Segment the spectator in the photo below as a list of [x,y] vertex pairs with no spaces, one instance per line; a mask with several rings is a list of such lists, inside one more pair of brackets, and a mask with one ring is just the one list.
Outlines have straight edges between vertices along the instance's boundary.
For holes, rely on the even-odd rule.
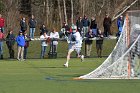
[[97,37],[98,37],[96,41],[96,46],[97,52],[97,56],[101,58],[102,57],[101,53],[102,54],[103,40],[103,35],[101,31],[102,30],[98,30]]
[[3,59],[3,46],[4,34],[2,33],[2,29],[0,27],[0,59]]
[[111,35],[110,26],[111,28],[111,22],[112,24],[111,19],[107,13],[106,15],[103,22],[104,32],[104,36],[107,37],[109,36],[107,35]]
[[82,17],[79,17],[77,21],[76,20],[76,24],[78,32],[82,35],[83,27]]
[[123,16],[120,16],[117,20],[118,31],[117,36],[118,37],[119,37],[122,31],[123,25],[124,23]]
[[86,50],[85,49],[86,53],[86,57],[90,57],[90,55],[92,47],[92,40],[89,40],[89,39],[94,37],[94,33],[93,35],[92,30],[91,28],[86,34],[85,36],[86,38],[85,42]]
[[30,38],[34,38],[34,35],[37,22],[34,17],[34,15],[32,15],[29,21],[30,35],[29,33],[30,37]]
[[3,19],[1,13],[0,15],[0,24],[1,32],[4,33],[5,20],[4,17]]
[[45,25],[46,24],[42,24],[42,26],[40,28],[40,35],[43,35],[45,31],[47,34],[48,32],[48,31]]
[[83,20],[82,18],[83,26],[83,35],[84,37],[86,32],[87,33],[90,25],[90,21],[88,20],[87,16],[84,16]]
[[90,29],[92,29],[92,31],[95,36],[97,35],[97,26],[96,19],[93,17],[92,16],[91,21]]
[[[52,42],[53,46],[51,46],[51,52],[53,50],[53,52],[57,52],[57,47],[58,43],[57,39],[59,38],[59,33],[57,32],[56,31],[54,27],[52,31],[50,34],[50,38],[55,41]],[[54,49],[52,49],[52,48],[53,48]]]
[[65,23],[67,22],[64,22],[60,32],[59,35],[60,33],[60,38],[62,38],[64,36],[68,37],[68,36],[70,33],[70,27]]
[[27,25],[25,17],[23,17],[20,22],[20,25],[22,33],[24,33],[27,29]]
[[14,59],[14,49],[15,39],[15,35],[13,34],[13,30],[10,30],[6,38],[6,43],[9,50],[9,53],[10,57],[8,58],[13,59]]
[[48,41],[49,39],[49,37],[46,32],[43,32],[45,33],[40,36],[41,42],[41,54],[40,58],[44,58],[46,53],[46,49],[48,45],[47,39]]
[[27,53],[29,45],[29,43],[31,40],[30,36],[28,36],[28,35],[25,31],[24,36],[25,40],[24,53],[24,59],[28,58],[27,57]]
[[17,45],[18,47],[18,51],[17,60],[22,61],[26,60],[23,58],[24,49],[25,43],[25,39],[22,31],[20,31],[18,36],[16,38]]

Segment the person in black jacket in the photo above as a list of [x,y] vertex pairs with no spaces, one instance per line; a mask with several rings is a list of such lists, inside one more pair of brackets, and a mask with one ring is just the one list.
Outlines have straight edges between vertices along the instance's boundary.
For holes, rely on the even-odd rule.
[[63,23],[60,33],[59,31],[60,38],[64,37],[68,37],[70,33],[70,26],[69,28],[68,24],[65,23],[67,22],[63,22]]
[[27,25],[25,17],[23,17],[20,22],[20,25],[22,33],[24,33],[27,29]]
[[96,45],[97,52],[97,56],[101,58],[102,57],[101,53],[102,55],[103,42],[103,35],[101,31],[102,30],[97,30],[97,34]]
[[32,15],[29,21],[30,34],[29,32],[29,34],[31,38],[34,38],[34,36],[36,25],[37,21],[35,20],[34,15]]
[[10,57],[8,58],[13,59],[14,59],[14,49],[15,39],[15,35],[14,35],[12,30],[10,30],[6,38],[6,43],[9,50],[9,53]]
[[29,37],[25,31],[24,36],[25,40],[24,53],[24,59],[28,58],[27,57],[27,55],[29,44],[29,43],[31,40],[30,35]]
[[92,47],[92,40],[89,40],[89,39],[94,37],[94,35],[92,31],[92,29],[91,29],[86,33],[85,37],[86,37],[85,43],[86,49],[85,51],[86,57],[90,57],[90,55]]
[[91,21],[90,30],[91,28],[93,33],[96,37],[97,35],[97,25],[95,17],[93,17],[92,16]]
[[40,28],[40,35],[43,35],[45,31],[47,34],[48,32],[48,31],[45,25],[46,24],[42,24]]
[[76,20],[76,24],[78,32],[82,35],[83,27],[82,17],[79,17],[77,21]]
[[109,36],[107,35],[111,35],[110,26],[111,28],[111,22],[112,24],[111,19],[107,13],[106,15],[103,22],[104,32],[104,36],[107,37]]

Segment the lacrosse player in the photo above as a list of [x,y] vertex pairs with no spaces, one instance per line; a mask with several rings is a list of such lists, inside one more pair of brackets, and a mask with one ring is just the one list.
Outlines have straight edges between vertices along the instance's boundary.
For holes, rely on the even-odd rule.
[[84,56],[82,55],[80,55],[82,44],[82,37],[81,37],[79,32],[77,30],[77,26],[73,25],[71,26],[72,30],[71,34],[69,36],[67,42],[68,40],[68,49],[67,60],[65,64],[63,65],[66,67],[68,67],[69,62],[71,53],[74,51],[78,52],[77,53],[77,57],[82,59],[80,60],[83,61],[84,60]]

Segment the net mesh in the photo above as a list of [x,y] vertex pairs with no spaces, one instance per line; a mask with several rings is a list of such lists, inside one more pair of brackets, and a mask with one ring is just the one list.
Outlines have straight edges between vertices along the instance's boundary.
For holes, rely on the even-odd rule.
[[84,79],[105,79],[110,78],[108,79],[114,78],[121,79],[140,78],[140,11],[131,11],[127,12],[124,23],[123,30],[121,31],[123,31],[114,49],[107,59],[96,69],[90,73],[79,77],[79,78]]

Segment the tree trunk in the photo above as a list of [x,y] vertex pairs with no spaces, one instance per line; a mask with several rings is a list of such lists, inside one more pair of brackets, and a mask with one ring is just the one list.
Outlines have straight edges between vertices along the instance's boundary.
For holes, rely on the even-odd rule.
[[47,0],[44,0],[44,9],[43,13],[44,11],[43,15],[45,20],[47,19],[46,14],[47,16],[47,5],[46,7],[47,3]]
[[64,8],[64,12],[65,20],[66,24],[68,24],[67,19],[66,7],[66,3],[65,0],[63,0]]
[[83,2],[83,17],[85,14],[85,0]]
[[59,14],[61,27],[62,27],[62,20],[61,11],[60,0],[57,0],[58,4]]
[[73,0],[71,0],[71,22],[73,25]]
[[47,0],[47,16],[46,14],[47,18],[47,25],[49,21],[49,19],[48,21],[49,17],[49,0]]

